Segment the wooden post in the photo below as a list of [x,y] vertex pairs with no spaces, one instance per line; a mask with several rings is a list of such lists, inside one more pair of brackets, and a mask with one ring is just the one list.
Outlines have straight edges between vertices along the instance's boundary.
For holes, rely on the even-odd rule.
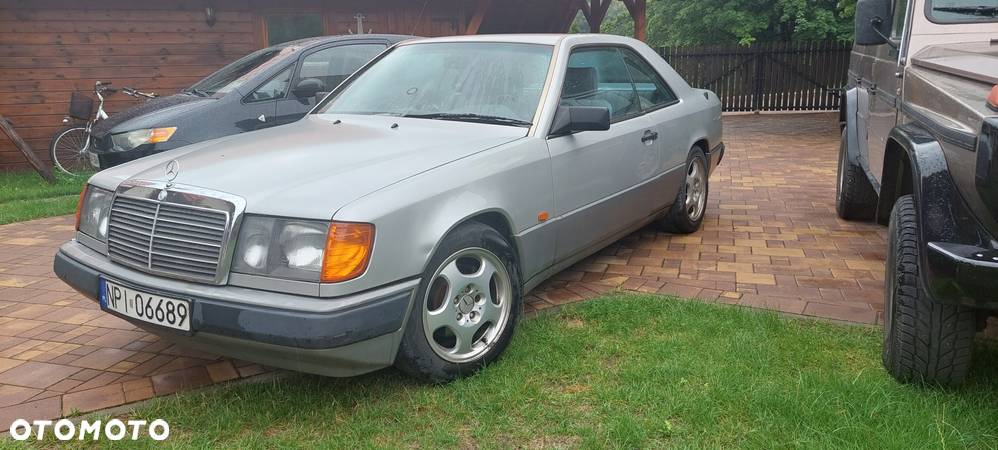
[[639,40],[643,41],[647,41],[647,9],[646,0],[622,0],[629,12],[634,22],[634,37]]
[[590,28],[590,32],[595,33],[600,33],[602,23],[605,18],[612,0],[590,0],[590,3],[582,2],[582,9],[583,13],[586,18]]
[[478,33],[491,2],[490,0],[478,0],[476,9],[467,26],[465,32],[466,35],[474,35]]
[[31,166],[47,181],[55,184],[56,180],[51,172],[50,167],[44,164],[38,157],[27,143],[15,132],[11,123],[4,117],[0,114],[0,128],[10,139],[26,158]]

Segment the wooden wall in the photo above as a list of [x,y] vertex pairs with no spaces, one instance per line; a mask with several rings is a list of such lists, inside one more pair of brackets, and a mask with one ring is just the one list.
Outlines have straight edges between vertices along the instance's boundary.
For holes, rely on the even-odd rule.
[[[144,1],[122,0],[0,0],[0,114],[12,120],[17,131],[47,162],[50,138],[62,125],[71,91],[91,92],[95,81],[112,81],[116,87],[125,86],[165,94],[175,93],[238,57],[265,46],[264,14],[286,12],[318,12],[324,15],[327,34],[345,34],[356,27],[355,13],[365,14],[365,27],[375,32],[435,36],[461,34],[484,23],[490,32],[502,32],[504,21],[490,20],[480,12],[509,11],[502,3],[479,0],[173,0]],[[26,167],[23,158],[6,138],[0,135],[0,170]],[[116,93],[106,105],[109,112],[119,111],[139,101]],[[561,19],[547,22],[556,29],[546,29],[543,24],[531,25],[529,31],[564,31]],[[204,9],[208,4],[216,10],[217,22],[212,26],[206,25]],[[513,18],[508,31],[526,31]],[[555,9],[572,0],[555,0],[548,5]],[[529,0],[531,10],[545,2]],[[562,17],[563,13],[545,16]]]

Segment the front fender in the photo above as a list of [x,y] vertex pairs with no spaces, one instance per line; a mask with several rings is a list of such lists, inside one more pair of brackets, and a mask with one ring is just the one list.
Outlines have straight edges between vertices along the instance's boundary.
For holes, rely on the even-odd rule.
[[[949,172],[942,146],[927,130],[916,124],[910,123],[896,127],[890,134],[889,140],[903,149],[905,161],[910,167],[910,188],[915,200],[919,223],[920,271],[923,290],[937,301],[957,303],[965,303],[981,297],[981,293],[969,292],[959,281],[958,265],[954,263],[951,256],[937,250],[942,247],[962,246],[985,249],[991,247],[990,239],[976,220],[960,194]],[[895,176],[892,180],[891,192],[898,195],[888,195],[886,180],[880,206],[885,209],[893,205],[897,197],[904,194],[905,190],[900,185],[907,181]]]
[[351,290],[373,287],[378,284],[420,275],[443,238],[458,225],[483,214],[501,217],[507,224],[519,257],[520,271],[524,279],[550,265],[554,252],[554,237],[547,223],[539,223],[538,214],[544,211],[553,211],[553,194],[550,161],[544,140],[529,137],[454,161],[387,187],[348,204],[334,214],[334,220],[374,223],[376,228],[375,244],[368,271],[360,278],[342,284],[352,284]]
[[862,158],[863,150],[866,144],[865,139],[860,139],[858,116],[857,112],[858,104],[858,94],[859,88],[853,87],[844,91],[842,105],[842,109],[840,112],[840,125],[845,133],[847,158],[850,163],[862,168],[864,173],[875,191],[879,192],[879,184],[870,174],[868,162]]

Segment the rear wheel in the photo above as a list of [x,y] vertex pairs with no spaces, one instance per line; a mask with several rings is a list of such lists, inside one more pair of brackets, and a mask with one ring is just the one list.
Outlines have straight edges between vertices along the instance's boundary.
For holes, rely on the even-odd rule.
[[838,216],[845,220],[868,220],[873,218],[876,207],[876,195],[862,168],[849,160],[848,155],[847,130],[843,129],[841,139],[837,178],[836,207]]
[[889,228],[889,244],[885,282],[885,296],[883,363],[888,372],[899,381],[955,386],[963,382],[970,368],[973,341],[976,328],[975,311],[961,306],[937,303],[927,296],[920,287],[920,259],[918,222],[913,197],[909,195],[898,199],[892,213]]
[[94,167],[90,164],[89,153],[86,149],[89,137],[85,127],[72,127],[61,131],[54,137],[50,147],[50,154],[54,167],[65,174],[74,175],[93,171]]
[[666,231],[674,233],[687,234],[692,233],[700,229],[705,214],[709,190],[709,184],[707,166],[707,160],[702,149],[695,147],[690,151],[687,161],[684,181],[675,201],[670,209],[663,218],[659,220],[660,227]]
[[520,282],[511,245],[498,231],[484,224],[472,223],[459,227],[445,238],[424,272],[396,360],[396,366],[414,377],[433,382],[444,382],[472,374],[498,357],[509,343],[520,312]]

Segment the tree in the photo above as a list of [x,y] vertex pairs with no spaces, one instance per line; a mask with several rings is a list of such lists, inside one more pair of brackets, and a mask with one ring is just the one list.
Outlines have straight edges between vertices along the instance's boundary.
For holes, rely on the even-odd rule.
[[[648,0],[648,43],[654,46],[737,43],[746,45],[754,42],[831,39],[852,40],[855,0]],[[615,3],[603,24],[603,32],[630,36],[633,32],[633,23],[625,8]]]

